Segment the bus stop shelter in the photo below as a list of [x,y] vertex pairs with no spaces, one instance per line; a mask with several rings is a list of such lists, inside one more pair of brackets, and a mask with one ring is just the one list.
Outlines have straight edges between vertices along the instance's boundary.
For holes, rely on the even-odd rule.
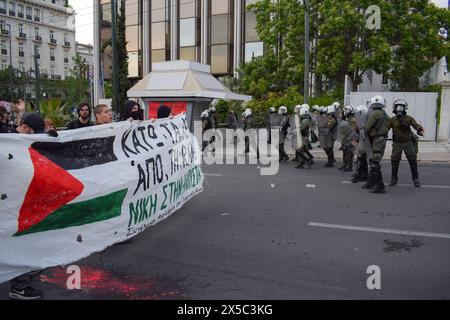
[[194,62],[179,60],[152,64],[152,72],[146,76],[128,91],[128,98],[135,100],[140,103],[144,111],[144,119],[148,120],[156,117],[158,107],[162,105],[166,105],[172,108],[172,114],[176,115],[186,111],[186,116],[192,132],[193,128],[193,122],[200,119],[200,115],[204,110],[208,108],[212,100],[217,99],[244,101],[251,100],[251,96],[236,94],[232,92],[211,74],[211,70],[210,66]]

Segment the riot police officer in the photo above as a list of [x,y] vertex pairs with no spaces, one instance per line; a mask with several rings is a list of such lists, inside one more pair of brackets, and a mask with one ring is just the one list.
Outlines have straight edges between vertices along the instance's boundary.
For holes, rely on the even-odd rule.
[[423,136],[424,132],[424,128],[417,123],[415,119],[407,114],[408,105],[406,101],[402,99],[394,101],[393,110],[395,116],[390,119],[390,127],[393,131],[393,145],[391,161],[392,167],[392,173],[390,186],[396,186],[398,182],[398,171],[402,155],[402,152],[404,152],[409,163],[412,175],[412,177],[415,187],[420,187],[417,159],[418,147],[418,138],[411,130],[411,126],[415,129],[419,135]]
[[385,193],[385,188],[380,163],[384,155],[390,124],[390,119],[384,110],[386,107],[386,101],[384,97],[380,96],[376,96],[371,99],[370,108],[373,110],[368,119],[365,125],[365,130],[368,135],[373,154],[369,161],[370,168],[369,177],[369,181],[362,187],[366,189],[372,189],[371,193]]

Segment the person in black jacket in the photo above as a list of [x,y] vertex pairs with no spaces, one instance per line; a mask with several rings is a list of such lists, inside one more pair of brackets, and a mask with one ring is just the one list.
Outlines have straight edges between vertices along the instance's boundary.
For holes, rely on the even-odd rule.
[[92,126],[93,126],[93,124],[90,120],[91,113],[91,109],[88,103],[86,102],[82,102],[77,109],[78,118],[72,121],[67,125],[67,129],[70,130],[87,127]]
[[10,123],[10,112],[4,106],[0,106],[0,133],[13,133],[15,132],[15,128]]

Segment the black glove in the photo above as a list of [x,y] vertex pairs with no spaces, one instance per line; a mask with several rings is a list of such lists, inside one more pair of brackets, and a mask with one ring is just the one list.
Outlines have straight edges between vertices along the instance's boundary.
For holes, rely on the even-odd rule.
[[52,137],[58,137],[58,132],[55,130],[50,130],[46,133]]

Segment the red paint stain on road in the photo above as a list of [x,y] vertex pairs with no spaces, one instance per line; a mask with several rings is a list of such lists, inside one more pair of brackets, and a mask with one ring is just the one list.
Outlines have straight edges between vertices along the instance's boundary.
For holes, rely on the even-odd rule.
[[[113,298],[133,300],[149,300],[172,299],[184,299],[180,291],[172,288],[168,289],[160,288],[164,285],[161,279],[153,279],[151,280],[136,276],[118,276],[109,271],[87,267],[81,267],[81,291],[89,294],[95,297],[102,298]],[[41,275],[41,281],[47,283],[57,285],[67,290],[67,281],[71,275],[66,273],[66,270],[62,268],[51,269],[51,275]]]

